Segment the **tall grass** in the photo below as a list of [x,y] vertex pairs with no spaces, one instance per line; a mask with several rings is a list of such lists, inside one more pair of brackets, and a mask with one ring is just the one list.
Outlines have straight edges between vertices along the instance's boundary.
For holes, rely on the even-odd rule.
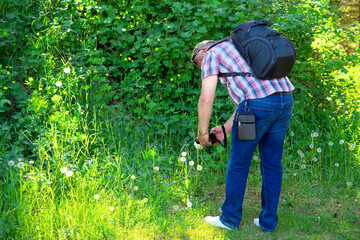
[[[222,189],[225,174],[228,150],[219,146],[201,150],[196,149],[192,142],[183,143],[175,136],[153,136],[144,134],[150,130],[140,124],[133,123],[131,129],[128,122],[118,120],[132,117],[124,113],[99,109],[93,111],[91,116],[86,117],[92,121],[81,121],[79,139],[74,140],[74,133],[68,128],[61,128],[55,123],[50,123],[48,130],[38,141],[38,161],[32,162],[25,159],[13,159],[14,166],[6,159],[5,184],[2,184],[1,204],[3,211],[1,217],[1,236],[5,239],[132,239],[184,238],[205,239],[210,234],[211,238],[228,238],[227,233],[207,226],[202,220],[205,214],[219,214],[218,209],[224,196]],[[358,182],[359,180],[358,155],[352,142],[346,141],[336,136],[330,139],[322,131],[304,133],[294,128],[289,130],[284,153],[284,177],[285,191],[282,198],[288,203],[294,194],[314,195],[315,188],[320,191],[319,195],[326,195],[327,191],[342,192],[349,202],[359,200]],[[256,153],[253,162],[252,171],[249,178],[248,201],[253,199],[258,207],[247,206],[254,215],[259,209],[259,197],[261,182],[258,165],[259,159]],[[326,230],[326,224],[322,227],[313,222],[320,233],[325,230],[329,236],[338,236],[338,233]],[[354,221],[347,222],[348,228],[354,231],[359,223],[358,212]],[[297,192],[294,187],[303,189],[310,185],[314,186],[305,193]],[[299,206],[291,206],[300,214],[303,208],[299,200]],[[244,223],[242,231],[256,233]],[[286,220],[288,212],[280,209],[280,213]],[[303,219],[300,225],[305,223],[307,219]],[[298,230],[298,234],[305,230]]]

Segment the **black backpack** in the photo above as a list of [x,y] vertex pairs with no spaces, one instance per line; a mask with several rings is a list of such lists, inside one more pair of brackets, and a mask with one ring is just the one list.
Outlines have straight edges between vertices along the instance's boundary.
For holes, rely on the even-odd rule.
[[296,53],[294,48],[290,41],[286,37],[282,36],[275,30],[268,28],[273,24],[264,20],[259,21],[254,21],[243,23],[234,28],[232,35],[213,44],[209,49],[220,43],[231,39],[236,48],[251,68],[254,74],[241,72],[219,73],[220,77],[244,76],[248,75],[256,77],[263,80],[270,80],[274,78],[286,77],[290,72],[295,62],[296,57]]

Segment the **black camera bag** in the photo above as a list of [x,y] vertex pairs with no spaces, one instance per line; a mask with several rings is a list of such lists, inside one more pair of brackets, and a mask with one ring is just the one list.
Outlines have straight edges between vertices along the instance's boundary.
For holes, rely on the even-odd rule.
[[243,23],[234,28],[234,31],[231,36],[216,42],[209,49],[220,43],[228,40],[231,38],[234,45],[241,55],[252,69],[253,73],[236,72],[226,73],[220,73],[219,76],[221,77],[244,76],[248,75],[256,77],[263,80],[270,80],[274,78],[286,77],[290,72],[295,62],[296,57],[296,53],[294,48],[290,41],[284,36],[280,35],[278,31],[268,28],[273,24],[264,20],[254,21]]

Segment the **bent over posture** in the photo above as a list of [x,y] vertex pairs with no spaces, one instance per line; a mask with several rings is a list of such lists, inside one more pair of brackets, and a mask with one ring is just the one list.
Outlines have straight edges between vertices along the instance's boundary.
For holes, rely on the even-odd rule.
[[[287,77],[264,80],[260,80],[252,75],[224,77],[218,77],[219,73],[239,72],[252,73],[251,69],[236,49],[231,40],[220,43],[208,50],[216,41],[208,40],[200,43],[195,47],[191,59],[194,65],[201,68],[202,86],[198,106],[198,140],[202,146],[210,145],[208,129],[218,80],[226,87],[232,101],[236,105],[236,109],[224,125],[227,134],[233,131],[226,177],[226,197],[222,207],[222,215],[214,217],[205,217],[205,221],[215,226],[227,229],[237,229],[242,219],[243,202],[248,174],[253,154],[258,145],[261,161],[260,165],[262,178],[262,187],[261,198],[262,210],[259,216],[254,219],[254,224],[269,232],[275,231],[278,221],[277,212],[282,182],[282,159],[284,140],[291,118],[293,106],[293,98],[291,92],[294,88]],[[244,112],[254,113],[256,120],[256,140],[240,140],[237,135],[238,126],[236,122],[238,115]],[[221,127],[214,127],[210,132],[215,133],[218,140],[221,141],[225,138]]]

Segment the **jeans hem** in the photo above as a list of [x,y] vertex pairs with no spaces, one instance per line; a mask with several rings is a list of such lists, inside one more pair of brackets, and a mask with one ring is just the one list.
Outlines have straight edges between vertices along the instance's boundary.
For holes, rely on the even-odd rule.
[[235,227],[231,225],[226,223],[222,220],[223,216],[222,214],[219,218],[220,222],[226,226],[227,227],[231,229],[232,230],[238,229],[238,227]]

